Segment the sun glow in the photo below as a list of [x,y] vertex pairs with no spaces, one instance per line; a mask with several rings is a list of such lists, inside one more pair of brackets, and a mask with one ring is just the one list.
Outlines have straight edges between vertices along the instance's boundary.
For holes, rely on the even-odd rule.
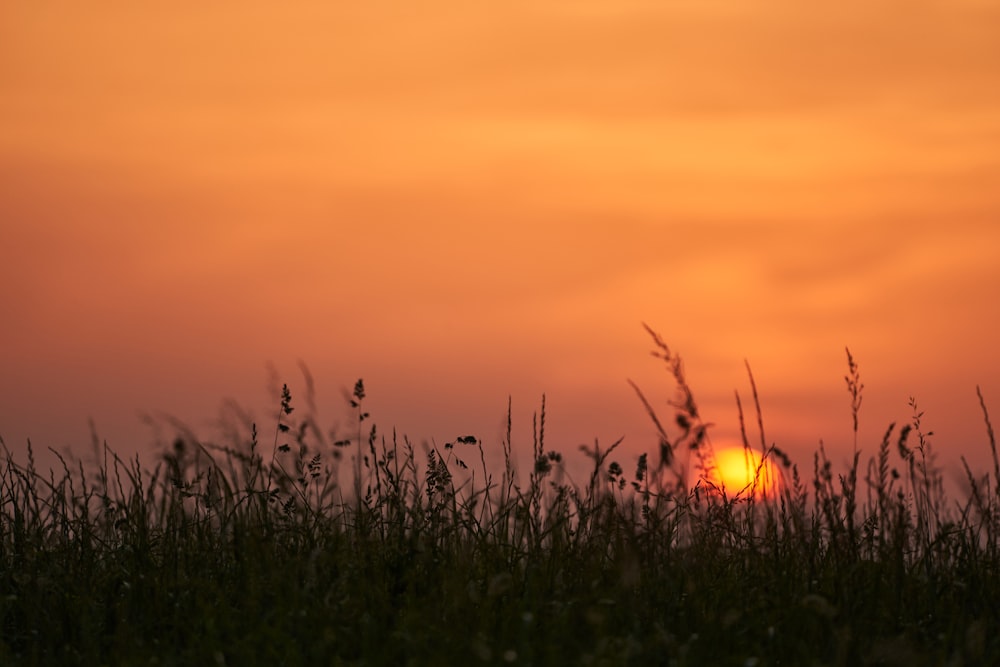
[[754,492],[758,497],[771,495],[778,489],[779,471],[769,459],[762,464],[760,453],[741,447],[726,447],[716,449],[713,460],[709,462],[710,468],[704,473],[703,478],[732,497],[738,494],[747,496]]

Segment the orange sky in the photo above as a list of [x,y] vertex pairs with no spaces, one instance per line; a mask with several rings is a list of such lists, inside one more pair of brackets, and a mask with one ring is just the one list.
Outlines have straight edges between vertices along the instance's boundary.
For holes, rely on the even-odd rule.
[[530,443],[530,414],[548,393],[548,445],[568,452],[596,437],[607,444],[624,434],[630,453],[652,448],[652,431],[625,378],[635,379],[657,401],[671,394],[639,322],[646,321],[684,356],[691,385],[720,442],[737,434],[734,388],[748,399],[743,359],[750,359],[762,395],[768,436],[808,467],[819,439],[845,459],[851,431],[844,345],[852,347],[866,384],[861,443],[871,452],[889,421],[908,419],[907,397],[917,396],[943,457],[982,460],[989,450],[974,391],[979,383],[1000,421],[1000,352],[995,345],[1000,261],[1000,6],[986,0],[835,3],[629,0],[364,2],[103,2],[100,7],[44,0],[0,6],[0,300],[4,313],[0,336],[0,436],[17,452],[29,435],[38,447],[87,446],[89,416],[111,445],[127,451],[152,439],[136,412],[168,412],[207,432],[223,398],[232,396],[272,424],[265,366],[271,361],[297,396],[302,384],[295,360],[304,359],[317,379],[322,418],[343,422],[341,388],[364,376],[375,422],[437,443],[470,432],[497,446],[509,393],[522,442]]

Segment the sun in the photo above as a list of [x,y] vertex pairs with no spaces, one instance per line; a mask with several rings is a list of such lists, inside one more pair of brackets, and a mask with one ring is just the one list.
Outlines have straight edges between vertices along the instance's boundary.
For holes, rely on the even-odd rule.
[[759,497],[765,497],[774,494],[778,489],[779,472],[770,459],[761,464],[760,453],[738,446],[716,448],[714,455],[714,466],[703,473],[703,479],[724,490],[727,495],[731,497],[739,493],[746,496],[753,492]]

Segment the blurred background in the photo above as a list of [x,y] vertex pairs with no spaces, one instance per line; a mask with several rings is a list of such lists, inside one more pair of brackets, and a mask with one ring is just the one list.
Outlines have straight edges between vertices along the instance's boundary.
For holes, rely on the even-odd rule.
[[42,0],[0,6],[0,435],[10,450],[90,452],[92,433],[120,452],[150,451],[158,437],[142,415],[162,424],[170,415],[211,440],[239,406],[272,433],[283,381],[305,411],[303,362],[315,380],[317,415],[326,427],[352,427],[344,393],[364,377],[367,408],[380,431],[439,444],[470,433],[498,452],[511,396],[515,447],[531,452],[531,418],[546,393],[546,445],[569,453],[583,443],[622,441],[622,465],[657,446],[653,428],[626,378],[635,381],[669,421],[673,384],[640,323],[647,322],[684,359],[687,375],[716,447],[739,438],[735,391],[752,410],[745,360],[754,369],[767,436],[808,471],[821,439],[836,464],[847,463],[853,443],[845,345],[858,361],[864,387],[859,443],[872,455],[890,421],[910,422],[914,396],[949,476],[959,476],[958,457],[986,466],[990,449],[975,386],[1000,416],[1000,354],[995,343],[1000,282],[1000,6],[984,0],[840,3],[590,0],[371,2],[105,2],[99,7]]

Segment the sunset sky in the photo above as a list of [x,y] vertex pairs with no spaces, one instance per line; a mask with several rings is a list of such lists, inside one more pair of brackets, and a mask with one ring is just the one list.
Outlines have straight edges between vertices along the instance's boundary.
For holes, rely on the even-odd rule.
[[316,378],[318,410],[325,425],[346,424],[343,390],[364,377],[369,411],[380,428],[439,443],[469,432],[498,449],[510,394],[517,442],[530,448],[531,414],[547,394],[546,444],[569,453],[581,444],[625,438],[623,464],[656,443],[629,377],[661,406],[673,389],[640,323],[647,322],[684,358],[688,377],[717,444],[738,436],[734,389],[750,404],[744,359],[754,368],[768,436],[808,470],[820,439],[840,463],[852,445],[845,345],[857,358],[865,386],[860,445],[871,454],[889,422],[910,419],[909,396],[916,397],[941,458],[985,463],[990,451],[975,391],[977,383],[1000,423],[1000,351],[996,343],[1000,281],[1000,5],[990,0],[839,2],[679,0],[268,2],[37,2],[0,5],[0,433],[8,447],[89,451],[91,417],[101,438],[124,452],[150,448],[154,434],[138,414],[173,415],[209,438],[225,398],[235,399],[272,430],[277,407],[269,367],[303,399],[301,359]]

